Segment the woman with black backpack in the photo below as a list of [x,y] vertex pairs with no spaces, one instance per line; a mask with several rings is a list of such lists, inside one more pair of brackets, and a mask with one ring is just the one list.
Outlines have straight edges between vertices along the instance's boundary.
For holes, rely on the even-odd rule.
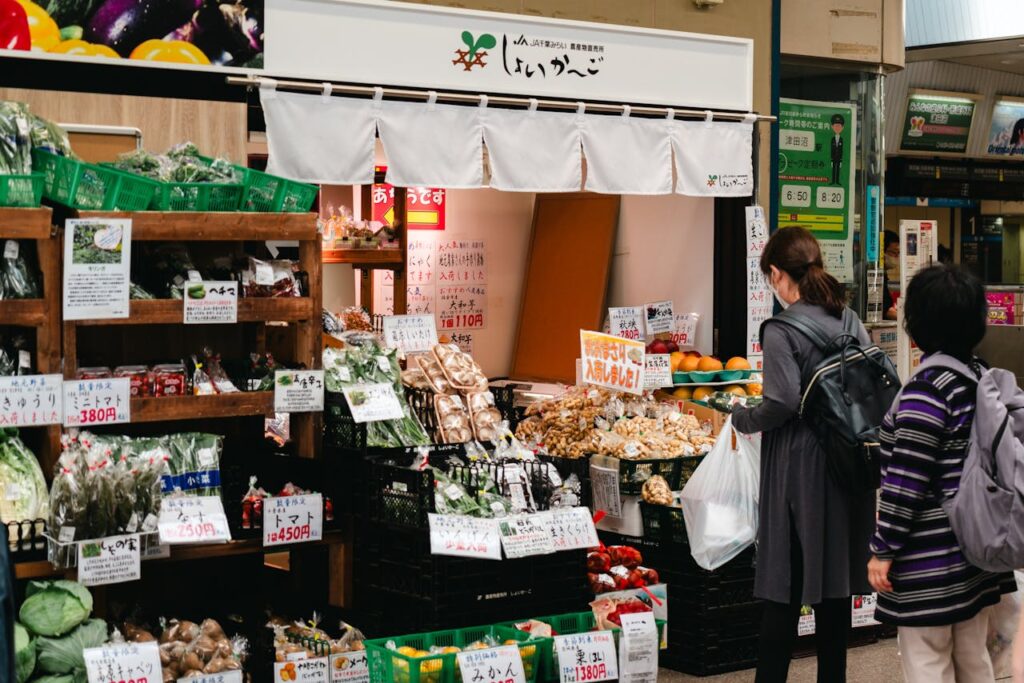
[[[765,601],[759,648],[756,683],[785,683],[788,674],[802,604],[814,606],[817,638],[819,683],[843,683],[846,678],[846,650],[851,618],[851,595],[870,593],[865,567],[868,559],[867,545],[874,527],[875,512],[874,495],[852,495],[839,486],[829,472],[826,454],[808,423],[798,417],[805,378],[826,356],[810,338],[784,324],[768,324],[763,327],[764,399],[760,406],[734,412],[732,424],[741,433],[763,432],[755,595]],[[768,241],[759,264],[780,305],[807,320],[832,339],[849,332],[865,347],[870,340],[862,324],[846,306],[843,287],[824,270],[820,247],[810,232],[798,226],[779,230]]]

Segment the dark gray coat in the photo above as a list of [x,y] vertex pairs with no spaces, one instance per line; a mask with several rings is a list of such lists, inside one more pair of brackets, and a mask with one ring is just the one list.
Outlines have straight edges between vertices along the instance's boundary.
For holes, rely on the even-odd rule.
[[[875,495],[851,497],[836,485],[827,472],[826,456],[808,425],[797,417],[801,395],[801,380],[824,356],[804,335],[780,324],[769,324],[765,329],[763,344],[764,358],[763,405],[733,413],[733,424],[740,433],[763,432],[755,596],[784,604],[799,598],[802,604],[813,605],[825,600],[872,592],[865,575],[875,518]],[[818,306],[797,301],[791,310],[812,317],[834,336],[842,332],[843,323]],[[793,541],[792,532],[796,531],[803,567],[803,586],[791,586]],[[861,344],[869,344],[868,333],[858,321],[857,326]]]

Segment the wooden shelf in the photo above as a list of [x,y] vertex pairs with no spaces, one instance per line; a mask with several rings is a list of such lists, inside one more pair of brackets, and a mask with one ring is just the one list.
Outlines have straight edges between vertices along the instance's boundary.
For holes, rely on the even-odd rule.
[[52,231],[52,211],[49,207],[31,208],[20,208],[0,207],[0,239],[49,239]]
[[45,299],[13,299],[11,300],[0,300],[0,323],[7,325],[15,325],[33,327],[39,327],[48,323],[49,318]]
[[[238,298],[238,322],[284,321],[289,322],[311,320],[318,317],[315,313],[312,299],[308,297],[291,297],[287,298]],[[183,324],[183,300],[168,299],[166,300],[131,300],[130,305],[130,316],[126,318],[83,320],[74,322],[80,326],[166,324]]]
[[82,218],[130,218],[132,222],[132,241],[229,241],[250,240],[254,241],[275,240],[319,240],[316,214],[308,213],[193,212],[126,212],[80,211],[75,214]]
[[217,418],[269,415],[273,413],[274,391],[261,392],[243,392],[215,395],[168,397],[144,397],[131,399],[131,423]]
[[324,250],[323,255],[324,263],[335,264],[352,264],[357,266],[378,267],[392,266],[400,269],[404,263],[402,249],[394,249],[360,249],[338,250]]

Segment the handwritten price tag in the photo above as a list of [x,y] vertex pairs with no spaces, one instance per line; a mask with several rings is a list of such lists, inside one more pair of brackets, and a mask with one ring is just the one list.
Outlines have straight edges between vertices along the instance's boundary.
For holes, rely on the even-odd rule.
[[328,657],[319,657],[274,663],[274,683],[330,683],[330,663]]
[[274,406],[275,412],[288,413],[319,412],[323,411],[324,405],[324,370],[295,371],[287,370],[275,372],[275,386]]
[[463,652],[456,655],[463,683],[525,683],[525,676],[522,659],[519,648],[513,645],[509,645],[487,649]]
[[438,339],[434,315],[400,315],[396,316],[384,316],[383,321],[383,334],[385,342],[388,348],[397,348],[408,354],[428,351],[437,344]]
[[676,343],[680,348],[691,347],[696,343],[695,335],[700,316],[698,313],[680,313],[675,316],[674,328],[672,331],[672,341]]
[[618,678],[618,671],[615,644],[612,631],[599,631],[572,635],[554,636],[555,649],[557,653],[559,674],[561,683],[594,683]]
[[537,555],[550,554],[554,552],[554,547],[551,536],[551,513],[546,512],[518,515],[503,518],[499,520],[502,546],[506,555],[509,559]]
[[63,378],[57,374],[0,377],[0,427],[18,427],[55,424],[61,424],[63,417]]
[[185,678],[179,678],[177,683],[243,683],[243,672],[240,670],[232,670],[214,674],[206,674]]
[[447,515],[430,513],[429,518],[431,549],[431,554],[497,560],[501,560],[501,535],[497,520],[493,519],[474,518],[460,515]]
[[237,320],[238,298],[238,283],[234,281],[199,281],[187,283],[183,303],[183,323],[188,324],[235,324]]
[[614,336],[632,340],[642,340],[645,333],[645,316],[644,307],[636,307],[614,307],[608,309],[610,334]]
[[145,643],[129,643],[84,649],[83,653],[88,683],[124,683],[131,680],[137,683],[158,683],[163,680],[158,645],[155,641]]
[[310,494],[306,495],[275,497],[265,499],[263,505],[263,546],[273,546],[286,544],[321,540],[323,536],[323,500],[321,494]]
[[162,499],[158,525],[161,544],[188,544],[226,542],[231,540],[228,524],[220,496],[181,496]]
[[590,510],[584,506],[576,508],[557,508],[550,511],[550,531],[554,551],[594,548],[600,543]]
[[80,542],[78,546],[78,581],[86,586],[96,586],[133,581],[141,578],[141,564],[140,539],[138,533]]
[[671,387],[673,383],[671,368],[671,358],[669,354],[645,354],[645,366],[644,377],[645,387],[649,389],[655,389],[667,387]]
[[64,427],[77,427],[101,424],[113,424],[130,422],[130,377],[89,380],[75,380],[65,381],[63,385]]

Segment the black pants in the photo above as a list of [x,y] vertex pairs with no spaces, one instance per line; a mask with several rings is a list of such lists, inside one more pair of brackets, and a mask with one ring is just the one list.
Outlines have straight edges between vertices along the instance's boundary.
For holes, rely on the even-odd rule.
[[[791,528],[791,604],[765,601],[759,644],[759,654],[756,683],[786,683],[795,644],[800,613],[803,582],[803,569],[802,554],[796,530]],[[814,606],[818,662],[817,683],[845,683],[848,637],[851,626],[851,599],[847,598],[828,599]]]

